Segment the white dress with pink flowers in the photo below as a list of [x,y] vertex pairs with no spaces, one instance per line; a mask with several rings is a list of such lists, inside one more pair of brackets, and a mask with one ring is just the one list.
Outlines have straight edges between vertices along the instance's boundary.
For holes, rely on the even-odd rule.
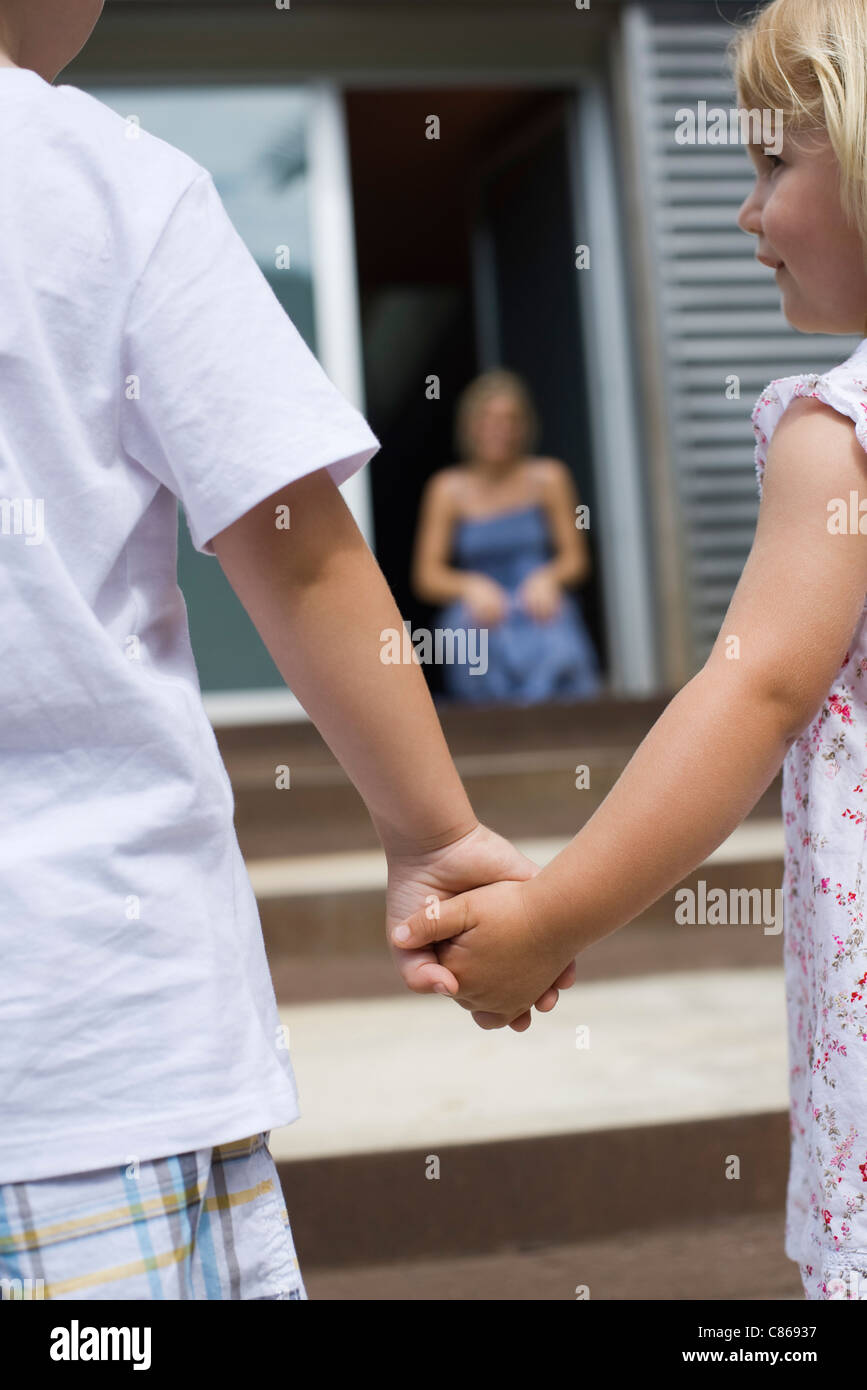
[[[791,1153],[786,1215],[786,1254],[798,1263],[808,1299],[867,1297],[867,952],[864,927],[864,897],[867,878],[867,600],[844,659],[816,716],[789,750],[783,765],[782,806],[785,830],[784,942],[789,1038]],[[823,375],[797,375],[773,381],[758,400],[752,416],[756,439],[755,459],[760,496],[769,440],[784,410],[795,397],[815,397],[854,420],[858,440],[867,452],[867,338],[846,361]]]

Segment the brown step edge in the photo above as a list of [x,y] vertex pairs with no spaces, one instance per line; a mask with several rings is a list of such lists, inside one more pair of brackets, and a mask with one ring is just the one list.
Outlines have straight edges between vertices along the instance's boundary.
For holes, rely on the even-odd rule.
[[[330,782],[310,782],[304,773],[290,769],[291,786],[278,789],[274,784],[274,762],[256,786],[234,786],[236,830],[244,856],[251,859],[300,854],[379,848],[379,841],[361,797],[338,766]],[[559,769],[519,772],[487,762],[486,771],[467,771],[466,759],[455,762],[477,817],[510,839],[553,836],[572,837],[592,815],[616,783],[634,750],[630,748],[596,762],[591,754],[563,755]],[[768,818],[781,815],[781,775],[765,790],[748,818]],[[592,784],[586,789],[576,789],[574,767],[586,755]],[[473,759],[471,766],[478,769],[479,759]]]
[[[582,754],[560,749],[540,767],[515,770],[515,759],[490,755],[455,761],[477,818],[510,838],[531,834],[535,836],[572,835],[590,817],[618,779],[632,750],[608,750],[602,759],[585,750]],[[233,783],[236,829],[243,854],[249,858],[379,847],[379,841],[361,796],[338,766],[326,781],[315,773],[290,765],[290,786],[275,787],[275,763],[261,770],[256,784]],[[582,757],[589,769],[591,785],[580,790],[575,787],[575,767]],[[528,757],[539,762],[541,755],[533,753]]]
[[[300,1261],[309,1299],[351,1301],[611,1301],[804,1301],[804,1293],[797,1267],[784,1254],[784,1220],[782,1212],[752,1214],[674,1225],[661,1230],[620,1232],[610,1237],[549,1246],[511,1245],[491,1254],[452,1256],[329,1268]],[[593,1329],[593,1312],[586,1327]]]
[[[516,748],[539,749],[593,740],[617,743],[639,741],[655,722],[676,693],[642,699],[620,699],[612,697],[574,704],[542,704],[523,709],[496,707],[476,708],[438,707],[438,716],[454,755]],[[218,744],[229,771],[236,761],[242,768],[247,757],[269,756],[274,747],[290,752],[300,764],[313,766],[335,760],[313,724],[306,720],[221,727],[215,730]]]
[[[783,1213],[788,1167],[789,1119],[783,1112],[621,1129],[385,1153],[368,1153],[278,1163],[278,1171],[302,1269],[337,1268],[410,1260],[492,1254],[518,1246],[527,1249],[609,1239],[618,1234],[660,1232],[672,1227]],[[734,1156],[739,1161],[740,1178],[725,1177]],[[439,1178],[426,1178],[433,1156],[439,1159]]]
[[[577,706],[545,705],[528,710],[451,710],[443,719],[446,737],[479,818],[508,835],[574,833],[597,807],[669,700],[593,702]],[[313,725],[307,722],[219,729],[216,736],[232,783],[235,799],[235,823],[243,852],[250,857],[312,852],[321,849],[373,847],[378,843],[362,800]],[[575,785],[575,767],[587,764],[592,786],[579,790]],[[278,768],[288,769],[290,786],[275,786]],[[779,791],[767,804],[779,808]]]
[[[782,965],[781,937],[764,935],[760,927],[694,927],[633,923],[621,929],[577,956],[577,981],[584,982],[683,971],[772,967]],[[294,954],[268,934],[266,946],[276,997],[282,1005],[403,995],[405,990],[384,940],[384,928],[378,919],[382,942],[366,952],[347,949]]]

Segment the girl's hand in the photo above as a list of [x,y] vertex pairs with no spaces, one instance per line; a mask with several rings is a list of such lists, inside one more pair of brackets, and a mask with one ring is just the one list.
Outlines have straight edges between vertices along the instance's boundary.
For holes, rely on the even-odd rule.
[[541,622],[546,622],[552,619],[560,609],[562,601],[562,593],[560,585],[547,569],[541,567],[528,575],[519,588],[517,594],[518,602],[530,616]]
[[[426,910],[442,912],[445,902],[454,895],[483,884],[496,884],[502,879],[525,880],[539,872],[539,868],[504,839],[484,825],[478,824],[473,830],[451,844],[430,852],[414,855],[389,853],[386,921],[389,944],[396,967],[410,990],[421,993],[436,992],[438,988],[454,997],[460,989],[458,978],[437,957],[445,948],[426,944],[412,951],[392,944],[392,930],[408,919],[425,915]],[[559,989],[571,987],[575,979],[575,961],[563,963],[558,971],[553,971],[534,996],[535,1006],[540,1012],[550,1011],[557,1003]],[[528,1006],[509,1021],[516,1032],[530,1027],[531,1017]],[[507,1020],[501,1018],[495,1026],[504,1026]]]
[[457,1003],[472,1011],[474,1019],[483,1029],[501,1027],[525,1017],[531,1001],[539,995],[545,981],[570,969],[574,980],[574,960],[568,964],[562,957],[564,947],[535,926],[526,907],[523,881],[505,881],[476,889],[440,903],[437,911],[418,910],[401,928],[407,937],[393,936],[397,946],[415,951],[439,943],[438,958],[458,979]]
[[476,622],[485,627],[495,627],[503,621],[509,609],[510,597],[507,591],[493,579],[481,574],[472,574],[467,576],[461,597]]

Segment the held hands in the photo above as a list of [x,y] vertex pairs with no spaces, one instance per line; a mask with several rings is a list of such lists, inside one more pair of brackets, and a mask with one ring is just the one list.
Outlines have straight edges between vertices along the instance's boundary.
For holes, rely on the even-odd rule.
[[437,955],[441,964],[458,979],[457,1003],[472,1011],[475,1022],[485,1029],[496,1028],[527,1018],[530,1003],[545,990],[545,982],[554,978],[558,986],[568,976],[570,984],[574,982],[574,962],[562,959],[563,947],[552,944],[537,932],[526,906],[525,881],[502,881],[467,892],[415,913],[393,933],[393,940],[402,948],[415,952],[438,942]]
[[[528,971],[509,954],[508,941],[514,934],[506,929],[501,935],[496,917],[485,932],[467,933],[465,941],[433,946],[464,929],[455,923],[455,912],[477,911],[476,894],[510,889],[536,875],[539,868],[490,828],[480,824],[450,845],[422,854],[388,854],[386,929],[395,965],[408,988],[418,993],[444,992],[467,1008],[510,1014],[493,1020],[473,1014],[476,1022],[484,1028],[509,1026],[521,1032],[531,1025],[531,1004],[544,1013],[556,1007],[559,989],[571,987],[575,979],[575,961],[568,959],[543,970],[531,947]],[[506,1010],[490,1000],[504,975],[515,969],[509,1005],[516,993],[523,999],[522,1007]],[[401,924],[409,923],[413,935],[408,942],[393,943],[392,932]],[[491,989],[482,997],[480,975],[494,970]],[[531,974],[541,982],[535,992],[528,985]],[[439,920],[428,920],[426,910],[439,913]]]

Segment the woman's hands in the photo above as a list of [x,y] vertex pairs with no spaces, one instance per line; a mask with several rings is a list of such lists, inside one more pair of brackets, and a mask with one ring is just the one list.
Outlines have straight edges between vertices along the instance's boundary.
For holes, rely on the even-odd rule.
[[472,616],[479,625],[485,627],[496,627],[504,620],[508,612],[511,600],[508,591],[494,580],[483,574],[472,573],[466,577],[461,596]]
[[542,567],[532,572],[524,579],[517,592],[517,602],[531,617],[540,622],[550,621],[559,611],[562,600],[562,590],[560,584],[547,567]]
[[[505,619],[514,599],[504,587],[486,575],[473,573],[467,576],[463,589],[462,598],[474,620],[484,627],[496,627]],[[558,614],[562,601],[562,587],[548,567],[539,567],[526,577],[515,593],[514,602],[536,621],[547,622]]]
[[[386,931],[395,965],[408,988],[419,993],[442,992],[454,996],[460,992],[459,982],[450,969],[440,963],[434,945],[412,950],[393,946],[391,934],[395,927],[417,914],[439,911],[440,902],[471,889],[508,880],[521,881],[534,877],[539,868],[504,839],[484,825],[477,824],[474,829],[451,844],[423,854],[388,854],[388,879],[386,913]],[[541,991],[534,1006],[542,1013],[555,1008],[560,989],[570,987],[575,981],[575,964],[573,960]],[[510,1026],[516,1031],[524,1031],[531,1023],[531,1011],[527,1009],[511,1019]],[[481,1026],[491,1027],[490,1020],[477,1020]]]

